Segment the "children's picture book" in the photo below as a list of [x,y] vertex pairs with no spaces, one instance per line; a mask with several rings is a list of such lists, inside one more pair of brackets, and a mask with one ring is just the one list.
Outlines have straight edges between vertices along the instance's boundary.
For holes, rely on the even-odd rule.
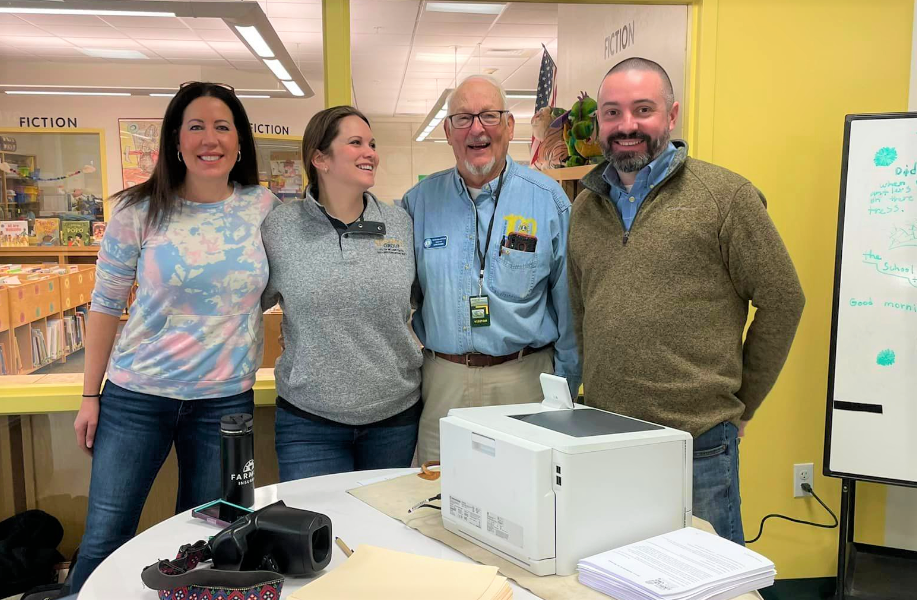
[[61,226],[61,240],[63,245],[73,247],[91,245],[90,228],[90,221],[64,221]]
[[92,244],[97,245],[101,245],[102,240],[104,236],[105,231],[107,227],[107,222],[102,221],[92,222]]
[[60,220],[56,218],[36,218],[34,225],[34,235],[37,241],[37,245],[42,246],[61,246],[60,231]]
[[28,225],[28,221],[0,221],[0,246],[29,246]]

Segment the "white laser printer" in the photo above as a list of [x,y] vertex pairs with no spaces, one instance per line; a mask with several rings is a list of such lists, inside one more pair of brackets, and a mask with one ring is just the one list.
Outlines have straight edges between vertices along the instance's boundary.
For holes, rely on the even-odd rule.
[[581,558],[690,525],[692,513],[692,437],[685,432],[593,408],[573,405],[565,379],[542,374],[545,402],[539,403],[452,409],[440,422],[442,516],[444,528],[538,575],[573,575]]

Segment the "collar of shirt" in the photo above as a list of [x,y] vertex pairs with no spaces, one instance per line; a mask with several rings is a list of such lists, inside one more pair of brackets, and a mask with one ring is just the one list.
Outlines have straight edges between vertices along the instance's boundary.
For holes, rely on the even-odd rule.
[[615,168],[610,162],[603,173],[603,178],[611,187],[613,192],[622,193],[628,193],[642,201],[656,185],[662,181],[676,152],[676,147],[670,142],[665,150],[645,167],[638,172],[634,184],[629,192],[625,189]]

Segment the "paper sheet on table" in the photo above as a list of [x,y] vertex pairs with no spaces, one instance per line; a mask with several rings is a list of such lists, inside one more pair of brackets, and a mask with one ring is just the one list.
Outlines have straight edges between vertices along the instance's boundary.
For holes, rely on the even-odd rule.
[[774,564],[762,555],[712,534],[688,527],[580,560],[581,582],[583,571],[618,582],[619,586],[641,595],[647,592],[654,597],[669,598],[682,598],[730,587],[729,583],[736,584],[774,577]]
[[296,591],[290,596],[291,600],[337,600],[343,598],[375,598],[407,600],[435,598],[439,600],[504,600],[513,596],[505,577],[499,576],[495,567],[458,562],[410,554],[362,544],[343,564],[309,584]]

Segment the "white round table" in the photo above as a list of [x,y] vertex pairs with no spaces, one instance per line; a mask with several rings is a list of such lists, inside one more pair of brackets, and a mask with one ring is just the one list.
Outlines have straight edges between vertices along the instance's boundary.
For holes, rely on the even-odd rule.
[[[346,490],[382,479],[419,471],[415,469],[390,469],[344,473],[306,479],[258,488],[255,492],[255,509],[282,499],[287,506],[311,510],[324,514],[331,518],[333,536],[341,538],[351,548],[366,544],[432,557],[467,562],[474,562],[453,549],[414,530],[374,509],[348,494]],[[161,559],[173,559],[181,545],[214,536],[220,529],[190,516],[189,510],[160,523],[136,536],[108,557],[87,580],[78,596],[79,600],[120,600],[130,598],[156,600],[157,592],[142,585],[140,574],[143,569]],[[281,598],[285,598],[311,580],[287,578],[283,586]],[[333,544],[332,560],[323,573],[329,572],[346,559],[340,548]],[[515,600],[538,600],[537,596],[511,582]]]

